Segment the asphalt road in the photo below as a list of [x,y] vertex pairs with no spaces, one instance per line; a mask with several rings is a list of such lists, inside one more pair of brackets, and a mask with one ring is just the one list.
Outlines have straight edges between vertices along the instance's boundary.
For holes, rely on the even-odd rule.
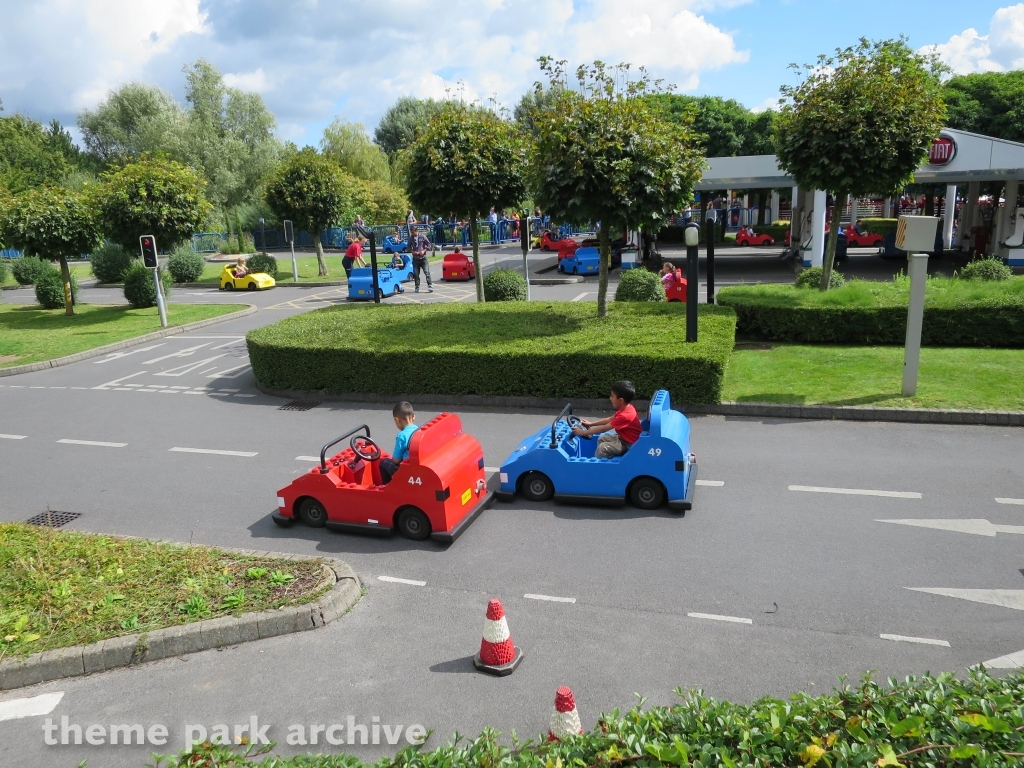
[[[378,744],[287,746],[284,740],[292,724],[409,724],[435,729],[432,744],[490,726],[531,736],[546,729],[556,687],[571,685],[587,728],[601,711],[632,705],[634,691],[668,704],[677,685],[736,700],[829,689],[842,674],[854,679],[870,668],[880,677],[963,668],[1024,649],[1024,564],[1014,526],[1024,526],[1024,506],[996,501],[1024,497],[1024,432],[1019,429],[697,417],[691,421],[701,480],[723,483],[698,487],[695,508],[685,515],[498,501],[452,546],[357,537],[304,528],[277,529],[270,520],[277,489],[311,464],[295,457],[314,455],[325,441],[363,422],[387,445],[394,430],[389,407],[329,404],[306,411],[279,410],[284,402],[255,391],[244,347],[244,331],[337,298],[323,289],[284,289],[250,297],[263,308],[258,314],[79,364],[0,380],[0,520],[23,520],[46,508],[82,514],[68,528],[343,558],[353,566],[367,589],[357,608],[328,628],[2,694],[0,703],[57,691],[65,694],[48,717],[74,724],[164,724],[171,740],[162,746],[46,746],[41,715],[0,721],[0,765],[34,766],[140,766],[151,752],[180,750],[189,724],[244,724],[255,715],[283,752],[350,750],[368,759],[394,750],[382,733]],[[550,422],[553,412],[460,408],[466,429],[482,441],[488,466],[498,466],[523,436]],[[490,678],[472,670],[489,597],[503,599],[513,637],[527,658],[511,678]],[[885,522],[894,519],[986,520],[1007,530],[968,523],[982,535]],[[892,496],[790,490],[792,486],[903,494]],[[576,285],[533,289],[559,295],[583,292]],[[974,590],[967,599],[913,590]],[[528,594],[576,600],[571,602],[525,598]],[[182,453],[173,447],[234,453]],[[210,301],[236,298],[208,291]],[[382,576],[426,584],[381,581]]]

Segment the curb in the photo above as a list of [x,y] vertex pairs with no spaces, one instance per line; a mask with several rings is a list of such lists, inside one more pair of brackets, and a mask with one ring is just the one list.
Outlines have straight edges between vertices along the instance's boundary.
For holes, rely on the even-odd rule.
[[574,276],[573,277],[555,278],[531,278],[528,282],[532,285],[560,285],[580,283],[585,282],[585,277]]
[[87,359],[99,356],[157,339],[188,332],[226,321],[236,319],[256,313],[259,309],[254,305],[248,305],[246,309],[180,326],[174,326],[137,337],[99,347],[64,357],[6,368],[0,368],[0,377],[8,376],[59,367]]
[[[307,288],[330,287],[339,287],[347,284],[346,282],[340,281],[308,282],[302,283],[284,283],[275,281],[275,288]],[[217,283],[175,283],[171,285],[175,288],[182,288],[197,289],[201,288],[216,289],[222,293],[232,293],[225,291],[220,291]],[[244,291],[238,291],[238,293],[247,293]]]
[[326,559],[325,578],[334,579],[334,587],[316,602],[270,610],[223,617],[169,627],[152,632],[116,637],[90,644],[67,647],[33,654],[24,659],[10,659],[0,662],[0,692],[65,678],[86,675],[206,650],[236,645],[250,641],[319,628],[347,613],[361,599],[361,584],[349,565],[338,559],[309,557],[290,554],[217,547],[222,551],[235,554],[266,556],[294,560]]
[[[1024,426],[1024,411],[889,408],[864,406],[796,405],[727,402],[719,404],[675,404],[676,408],[689,415],[715,415],[747,417],[941,424],[1003,426]],[[580,410],[609,410],[606,398],[547,398],[512,396],[348,393],[333,393],[275,389],[256,382],[257,388],[266,395],[308,402],[344,402],[392,404],[396,401],[405,400],[432,405],[552,409],[559,409],[570,402]],[[633,402],[640,411],[648,406],[648,401],[639,399]]]

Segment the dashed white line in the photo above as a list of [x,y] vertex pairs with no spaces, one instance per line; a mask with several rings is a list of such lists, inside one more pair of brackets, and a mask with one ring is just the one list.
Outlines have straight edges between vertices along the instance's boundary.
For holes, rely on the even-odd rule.
[[239,389],[235,388],[234,389],[230,388],[219,388],[218,391],[223,392],[235,393],[239,392]]
[[74,386],[70,388],[74,390],[87,390],[90,388],[84,387],[80,387]]
[[181,393],[187,395],[202,395],[207,393],[200,391],[185,391]]
[[496,473],[500,471],[500,467],[484,467],[484,471],[487,473]]
[[580,301],[587,296],[591,292],[585,292],[580,294],[571,300],[572,302],[576,302]]
[[874,490],[820,487],[796,485],[791,485],[787,487],[791,491],[838,494],[853,495],[875,496],[894,498],[921,499],[923,494],[916,492],[905,492]]
[[257,396],[254,394],[235,394],[232,396],[242,398],[253,398]]
[[309,461],[320,462],[320,457],[318,456],[297,456],[294,460],[301,461]]
[[44,386],[31,386],[28,388],[37,389],[44,389],[48,387]]
[[576,598],[552,596],[536,594],[525,594],[523,598],[529,599],[554,602],[569,603],[576,604]]
[[133,389],[126,387],[116,387],[115,386],[114,391],[134,391]]
[[426,581],[422,581],[386,576],[379,576],[378,580],[385,582],[402,584],[422,587],[426,585]]
[[0,434],[0,439],[18,440],[24,439],[28,436],[21,435],[5,434]]
[[77,445],[119,448],[126,447],[128,443],[122,443],[98,441],[79,440],[71,439],[60,439],[55,442],[60,443]]
[[724,481],[708,480],[702,480],[698,479],[695,484],[699,486],[716,487],[722,487],[726,484]]
[[752,624],[752,619],[748,618],[736,617],[720,615],[693,612],[687,614],[688,617],[736,623],[748,624]]
[[160,391],[159,389],[155,388],[145,388],[136,390],[133,391],[142,392],[156,392]]
[[0,721],[18,719],[26,717],[46,715],[52,712],[62,699],[64,692],[60,691],[28,698],[21,698],[0,702]]
[[900,642],[906,642],[939,646],[946,647],[951,647],[949,641],[933,639],[889,634],[882,634],[878,635],[882,639]]
[[245,457],[254,457],[258,455],[258,452],[249,452],[209,449],[205,449],[181,447],[172,447],[168,452],[179,452],[205,454],[221,455]]
[[64,386],[51,386],[50,389],[58,389],[62,390],[68,388]]
[[994,498],[997,503],[1009,505],[1024,505],[1024,499],[1010,498]]
[[186,390],[191,388],[189,386],[181,385],[173,385],[169,388],[171,389],[182,390]]

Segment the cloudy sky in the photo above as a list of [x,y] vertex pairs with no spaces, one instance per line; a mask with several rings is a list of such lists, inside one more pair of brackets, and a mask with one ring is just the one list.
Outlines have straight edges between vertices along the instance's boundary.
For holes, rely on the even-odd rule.
[[959,73],[1024,68],[1024,3],[945,0],[407,0],[0,0],[0,96],[6,113],[20,112],[45,122],[55,117],[71,127],[80,109],[94,107],[113,86],[132,80],[156,83],[181,100],[183,91],[182,65],[203,56],[219,67],[230,84],[260,92],[278,117],[280,136],[301,143],[316,143],[324,125],[337,115],[373,127],[389,104],[402,95],[442,97],[447,93],[511,106],[539,76],[535,58],[545,53],[578,64],[598,59],[642,65],[683,92],[732,97],[755,109],[776,103],[779,85],[792,79],[788,63],[811,61],[820,53],[853,44],[859,37],[884,38],[906,34],[915,48],[933,45]]

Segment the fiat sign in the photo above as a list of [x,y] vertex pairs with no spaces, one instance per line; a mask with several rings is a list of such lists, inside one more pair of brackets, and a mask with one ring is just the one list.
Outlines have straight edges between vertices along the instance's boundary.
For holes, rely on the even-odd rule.
[[946,165],[952,161],[956,154],[956,144],[954,140],[946,135],[934,140],[929,149],[928,164],[935,166],[941,166]]

